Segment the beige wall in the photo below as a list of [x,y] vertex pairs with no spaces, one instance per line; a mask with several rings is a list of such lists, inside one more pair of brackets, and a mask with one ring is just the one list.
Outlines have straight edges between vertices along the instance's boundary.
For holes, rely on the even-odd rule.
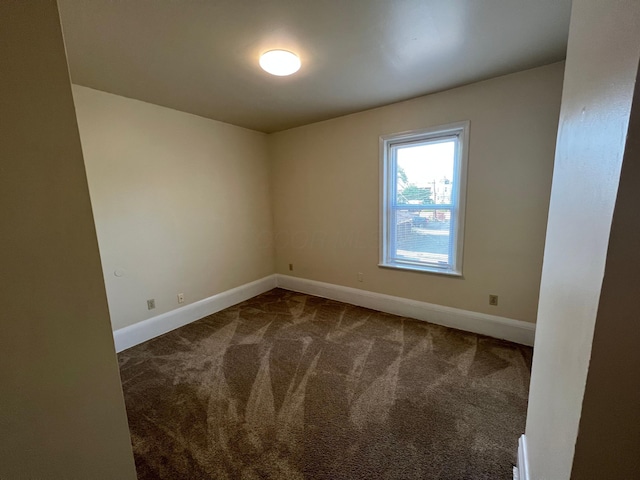
[[2,221],[0,229],[0,301],[2,308],[0,343],[0,479],[102,480],[136,478],[96,239],[61,30],[55,1],[35,0],[0,2],[0,199]]
[[636,79],[634,100],[613,220],[593,342],[572,473],[572,479],[609,478],[631,479],[640,477],[640,347],[640,322],[638,317],[640,284],[640,249],[640,220],[637,212],[640,201],[640,94],[640,85]]
[[[640,4],[635,0],[604,2],[600,0],[574,0],[573,5],[543,270],[526,432],[532,479],[539,480],[638,478],[638,382],[640,367],[638,363],[638,297],[637,268],[640,261],[638,249],[638,174],[632,165],[623,181],[617,206],[616,199],[640,50]],[[581,458],[573,456],[579,426],[583,449]],[[611,240],[609,235],[615,205],[616,210]],[[625,162],[638,162],[630,156]],[[588,396],[583,398],[587,381]]]
[[[185,293],[185,305],[273,273],[272,221],[266,135],[204,118],[74,85],[73,89],[113,326],[117,329],[177,308],[177,293]],[[146,299],[155,298],[157,308],[148,311]]]
[[[531,322],[535,321],[563,71],[564,64],[559,63],[352,115],[293,129],[270,136],[270,152],[274,166],[273,180],[277,272],[479,312],[489,313]],[[379,159],[378,140],[380,135],[440,125],[463,120],[471,120],[463,274],[463,279],[436,275],[379,268]],[[500,304],[497,308],[488,305],[488,294],[499,294]],[[357,272],[364,272],[364,282],[357,282]],[[294,263],[294,272],[288,272],[288,263]]]

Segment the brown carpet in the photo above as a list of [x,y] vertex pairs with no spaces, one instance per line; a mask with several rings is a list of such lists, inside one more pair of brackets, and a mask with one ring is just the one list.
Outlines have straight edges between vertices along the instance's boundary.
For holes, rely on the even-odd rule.
[[311,296],[276,289],[120,353],[119,360],[134,452],[139,479],[292,479],[510,479],[517,448],[517,439],[524,429],[530,368],[531,348]]

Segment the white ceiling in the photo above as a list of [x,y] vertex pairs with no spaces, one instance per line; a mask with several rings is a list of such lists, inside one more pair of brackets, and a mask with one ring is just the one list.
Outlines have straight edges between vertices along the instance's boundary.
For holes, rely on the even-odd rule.
[[[78,84],[261,131],[273,132],[370,108],[565,59],[571,0],[58,0],[73,82]],[[302,69],[292,77],[273,77],[258,68],[258,55],[274,48],[289,49],[301,55]]]

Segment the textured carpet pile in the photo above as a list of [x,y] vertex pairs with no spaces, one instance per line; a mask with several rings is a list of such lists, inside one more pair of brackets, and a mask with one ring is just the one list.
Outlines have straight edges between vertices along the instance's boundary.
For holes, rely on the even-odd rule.
[[524,429],[530,369],[531,348],[311,296],[276,289],[118,354],[137,470],[139,479],[230,479],[329,479],[510,479],[517,448],[517,439]]

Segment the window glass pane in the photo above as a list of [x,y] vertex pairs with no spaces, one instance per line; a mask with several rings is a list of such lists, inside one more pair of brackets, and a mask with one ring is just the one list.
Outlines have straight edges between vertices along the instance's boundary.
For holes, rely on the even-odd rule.
[[384,189],[382,193],[380,266],[395,268],[417,270],[453,275],[462,275],[462,241],[464,237],[464,206],[466,189],[467,140],[469,121],[381,137],[382,183]]
[[452,256],[451,244],[452,234],[451,209],[434,209],[412,210],[399,208],[394,210],[395,230],[394,242],[395,247],[394,256],[397,261],[428,263],[434,266],[449,267],[452,262]]
[[449,138],[440,141],[418,144],[399,145],[395,147],[397,184],[396,193],[396,201],[398,205],[405,204],[423,205],[432,204],[451,204],[454,173],[454,161],[457,138]]

